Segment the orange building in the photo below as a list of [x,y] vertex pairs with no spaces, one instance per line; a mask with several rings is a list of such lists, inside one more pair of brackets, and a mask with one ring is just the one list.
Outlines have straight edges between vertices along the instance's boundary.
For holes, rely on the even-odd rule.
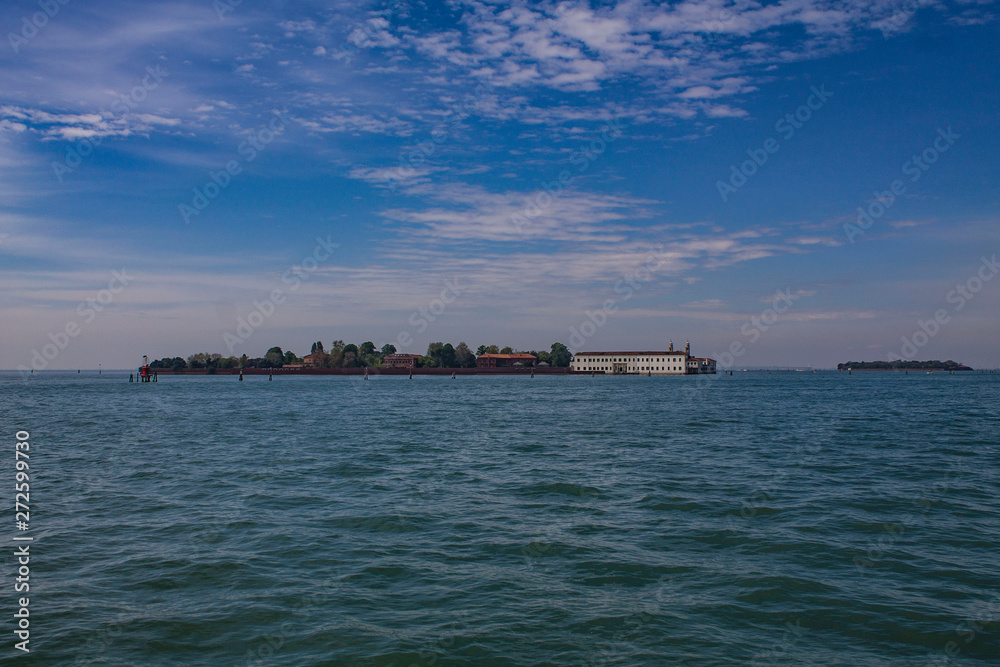
[[534,355],[524,353],[506,354],[488,354],[480,355],[477,359],[477,368],[484,368],[508,367],[517,366],[532,366],[536,363],[537,359]]
[[416,362],[420,357],[420,355],[400,353],[387,354],[383,359],[382,366],[385,368],[416,368]]
[[322,352],[316,352],[303,357],[303,361],[306,367],[322,367],[329,355]]

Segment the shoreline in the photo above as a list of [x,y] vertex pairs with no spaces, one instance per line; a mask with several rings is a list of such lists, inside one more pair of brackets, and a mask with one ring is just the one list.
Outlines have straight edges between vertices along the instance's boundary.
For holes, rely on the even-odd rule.
[[150,369],[152,373],[167,375],[326,375],[364,375],[367,369],[369,375],[394,375],[398,376],[419,375],[501,375],[509,374],[526,375],[536,374],[543,375],[589,375],[590,371],[574,371],[567,367],[519,368],[393,368],[360,368],[300,368],[292,369],[274,368],[270,369],[248,368],[216,369],[211,373],[206,369],[185,369],[178,371],[171,369]]

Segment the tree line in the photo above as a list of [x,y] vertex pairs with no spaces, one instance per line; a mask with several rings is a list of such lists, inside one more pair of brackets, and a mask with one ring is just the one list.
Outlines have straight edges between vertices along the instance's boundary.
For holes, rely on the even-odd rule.
[[892,362],[883,361],[838,363],[837,370],[844,370],[947,370],[951,371],[958,370],[973,370],[972,368],[951,360],[943,361],[936,360],[926,361],[912,361],[897,360]]
[[[271,347],[263,357],[254,358],[230,356],[226,357],[217,353],[197,353],[184,358],[178,357],[157,359],[149,364],[152,369],[170,369],[176,371],[191,369],[204,369],[210,373],[218,369],[249,368],[280,368],[287,365],[303,363],[304,359],[299,357],[291,351],[285,351],[280,347]],[[327,351],[322,341],[313,342],[309,353],[320,368],[346,368],[381,367],[385,357],[397,351],[395,345],[387,344],[378,349],[370,340],[357,345],[336,339]],[[515,350],[508,346],[501,348],[496,345],[480,345],[474,354],[465,341],[453,346],[451,343],[433,342],[428,345],[427,352],[416,360],[416,366],[424,368],[472,368],[476,366],[477,357],[486,354],[515,354]],[[563,343],[552,343],[548,351],[531,350],[524,353],[535,355],[539,364],[543,363],[557,367],[569,367],[573,355]]]

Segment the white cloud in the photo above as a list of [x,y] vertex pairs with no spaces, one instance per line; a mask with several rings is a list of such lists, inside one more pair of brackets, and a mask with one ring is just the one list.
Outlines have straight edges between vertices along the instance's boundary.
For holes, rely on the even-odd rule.
[[330,113],[313,120],[297,117],[296,121],[304,127],[311,131],[321,133],[360,133],[379,134],[406,137],[411,135],[415,132],[413,124],[395,117],[380,117],[370,114],[342,113]]
[[285,37],[295,37],[297,33],[311,33],[317,31],[317,26],[315,22],[311,20],[306,20],[302,21],[283,21],[278,24],[285,32]]
[[719,105],[706,105],[704,109],[705,115],[711,118],[742,117],[749,115],[745,110],[734,108],[728,105],[721,104]]
[[179,126],[180,120],[147,113],[133,113],[117,115],[109,112],[82,114],[53,113],[40,109],[9,106],[2,106],[0,110],[0,128],[8,128],[19,133],[30,129],[44,139],[68,140],[72,141],[97,137],[127,137],[137,134],[146,135],[157,126]]
[[0,131],[7,131],[19,133],[24,131],[28,128],[24,123],[16,122],[6,119],[0,119]]
[[385,48],[394,46],[400,43],[400,39],[391,33],[389,29],[389,23],[385,18],[376,17],[367,20],[361,25],[353,29],[348,36],[349,42],[360,48],[374,48],[378,47]]

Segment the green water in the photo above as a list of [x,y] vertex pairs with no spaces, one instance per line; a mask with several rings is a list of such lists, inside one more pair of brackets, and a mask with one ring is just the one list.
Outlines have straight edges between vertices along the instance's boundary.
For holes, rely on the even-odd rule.
[[[163,377],[155,384],[130,384],[121,375],[0,374],[6,539],[31,535],[30,649],[26,656],[14,649],[15,558],[3,559],[4,664],[212,665],[1000,665],[1000,465],[1000,375],[764,373],[706,377],[375,377],[367,381],[352,377]],[[13,500],[15,431],[31,432],[31,527],[26,533],[15,530]]]

